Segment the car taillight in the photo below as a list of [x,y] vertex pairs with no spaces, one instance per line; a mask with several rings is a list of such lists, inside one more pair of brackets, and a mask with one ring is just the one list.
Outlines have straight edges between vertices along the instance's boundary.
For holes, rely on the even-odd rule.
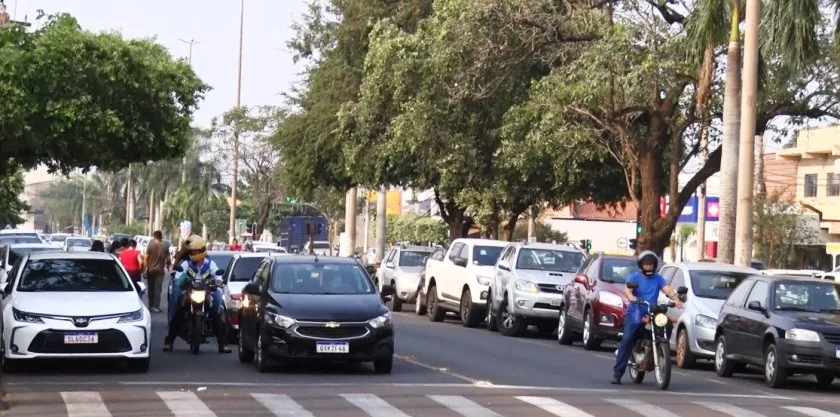
[[242,294],[232,294],[231,297],[232,300],[241,301],[243,297]]
[[239,316],[238,314],[231,314],[229,318],[231,325],[233,325],[235,326],[239,324],[238,322]]

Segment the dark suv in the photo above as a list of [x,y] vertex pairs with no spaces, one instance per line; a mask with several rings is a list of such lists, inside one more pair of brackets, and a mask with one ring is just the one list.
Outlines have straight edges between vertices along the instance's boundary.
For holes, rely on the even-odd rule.
[[562,344],[570,344],[577,340],[582,340],[585,349],[592,350],[599,348],[603,340],[619,341],[622,336],[624,313],[627,302],[624,292],[625,283],[630,274],[638,270],[636,257],[627,256],[596,254],[585,261],[578,271],[573,281],[564,288],[564,301],[560,308],[560,316],[558,324],[558,341]]

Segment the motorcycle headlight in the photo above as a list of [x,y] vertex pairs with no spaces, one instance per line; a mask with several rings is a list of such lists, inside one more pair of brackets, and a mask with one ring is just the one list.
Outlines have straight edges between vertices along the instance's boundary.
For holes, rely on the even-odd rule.
[[515,282],[515,286],[516,290],[524,292],[535,293],[539,292],[537,285],[532,282],[523,280],[519,280]]
[[598,299],[601,303],[618,308],[623,308],[624,304],[621,297],[613,293],[605,291],[600,291],[598,294]]
[[668,323],[668,318],[665,314],[659,313],[654,316],[654,324],[658,327],[665,327]]
[[42,319],[38,316],[23,312],[17,309],[13,309],[13,316],[16,321],[32,323],[44,323]]
[[270,324],[286,329],[292,327],[296,322],[296,320],[290,317],[270,312],[266,312],[265,317],[265,321]]
[[385,327],[391,325],[392,321],[391,314],[392,313],[388,312],[380,316],[372,319],[368,321],[368,324],[375,329]]
[[142,309],[137,310],[137,311],[120,316],[118,323],[122,323],[133,322],[141,321],[143,318],[143,313]]
[[201,303],[205,301],[206,297],[206,291],[202,290],[196,290],[198,291],[193,291],[190,295],[191,300],[195,303]]
[[482,276],[478,276],[476,277],[479,284],[483,286],[489,286],[491,282],[491,278],[490,277]]
[[818,333],[814,331],[803,329],[795,328],[787,331],[785,337],[791,340],[807,342],[820,342],[820,337]]
[[711,317],[703,315],[697,315],[695,318],[695,325],[705,328],[714,329],[717,323],[717,320]]

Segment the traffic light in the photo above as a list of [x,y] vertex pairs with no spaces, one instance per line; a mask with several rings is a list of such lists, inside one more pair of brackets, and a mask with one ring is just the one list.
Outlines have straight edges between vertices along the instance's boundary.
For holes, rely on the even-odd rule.
[[587,251],[591,251],[592,247],[592,241],[589,239],[588,238],[585,242],[585,246]]
[[635,250],[637,245],[637,239],[630,239],[629,242],[629,248]]

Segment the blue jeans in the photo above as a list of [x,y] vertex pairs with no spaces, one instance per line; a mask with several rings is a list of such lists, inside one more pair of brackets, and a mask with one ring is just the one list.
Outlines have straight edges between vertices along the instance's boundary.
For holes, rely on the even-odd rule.
[[[175,314],[178,310],[178,307],[184,296],[184,295],[180,289],[173,287],[169,293],[168,312],[168,321],[171,322]],[[216,313],[220,312],[223,304],[223,292],[221,288],[217,288],[216,290],[210,293],[214,308],[214,312]]]
[[[644,329],[644,324],[640,322],[635,322],[625,319],[623,333],[616,357],[616,363],[614,367],[614,376],[620,379],[624,374],[634,346],[639,334]],[[673,326],[669,324],[666,328],[666,335],[669,341],[670,339]],[[668,353],[670,356],[670,348]]]

